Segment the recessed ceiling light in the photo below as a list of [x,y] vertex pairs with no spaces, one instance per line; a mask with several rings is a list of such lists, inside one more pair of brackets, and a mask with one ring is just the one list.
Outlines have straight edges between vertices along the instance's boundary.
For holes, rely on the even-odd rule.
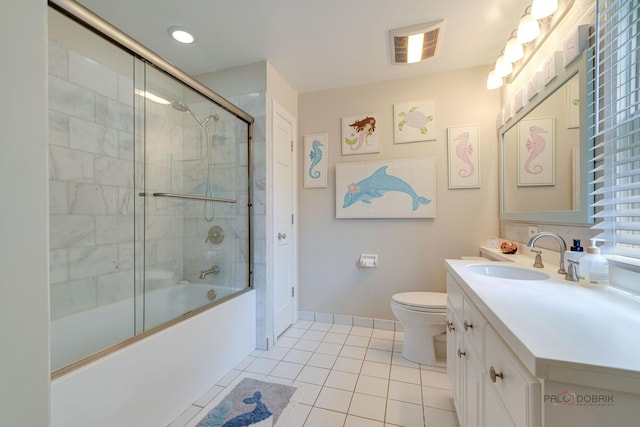
[[182,27],[174,27],[169,28],[168,32],[171,37],[177,41],[182,43],[187,44],[193,43],[195,39],[193,35],[186,28]]

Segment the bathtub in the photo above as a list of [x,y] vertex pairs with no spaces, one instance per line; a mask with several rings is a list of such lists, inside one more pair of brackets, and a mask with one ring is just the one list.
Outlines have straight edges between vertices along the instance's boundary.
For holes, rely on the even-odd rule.
[[[134,425],[154,427],[167,425],[255,349],[256,336],[255,291],[249,288],[225,299],[232,291],[215,287],[219,304],[184,319],[118,348],[88,364],[52,380],[51,385],[51,427]],[[76,359],[75,353],[85,355],[131,338],[134,325],[133,301],[123,301],[53,321],[51,325],[51,342],[52,366],[65,364]],[[191,312],[208,301],[207,293],[213,288],[207,285],[187,284],[150,292],[147,296],[145,321],[151,328],[166,321],[169,316],[174,317]]]
[[[110,304],[51,321],[51,369],[55,370],[75,361],[123,341],[133,336],[135,332],[147,330],[199,308],[213,301],[206,295],[213,290],[216,294],[214,301],[224,299],[235,291],[215,285],[199,284],[180,284],[147,293],[144,308],[142,298],[136,301],[132,298]],[[134,331],[134,312],[138,331]]]

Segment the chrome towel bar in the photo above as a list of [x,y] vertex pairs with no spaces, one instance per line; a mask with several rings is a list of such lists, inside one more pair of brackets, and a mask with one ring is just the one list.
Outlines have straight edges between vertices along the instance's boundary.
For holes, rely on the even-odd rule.
[[[157,197],[165,197],[185,199],[196,200],[210,201],[214,202],[233,203],[237,203],[237,201],[233,199],[229,199],[209,197],[194,195],[180,194],[174,193],[154,192],[156,193],[151,193],[152,196]],[[144,198],[149,195],[149,193],[142,192],[138,194]]]

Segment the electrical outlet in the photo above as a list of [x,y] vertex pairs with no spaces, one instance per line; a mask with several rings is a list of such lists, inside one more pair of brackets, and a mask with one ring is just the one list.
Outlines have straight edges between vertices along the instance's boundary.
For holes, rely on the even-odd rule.
[[528,229],[528,237],[532,237],[538,234],[538,227],[536,226],[529,226]]

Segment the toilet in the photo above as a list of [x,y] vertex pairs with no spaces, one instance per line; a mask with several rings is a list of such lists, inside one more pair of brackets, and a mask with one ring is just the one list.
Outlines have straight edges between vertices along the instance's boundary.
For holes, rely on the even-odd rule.
[[405,359],[413,362],[431,366],[446,366],[446,325],[447,297],[446,293],[426,292],[405,292],[392,295],[391,306],[392,312],[401,323],[404,331],[404,338],[402,354]]

